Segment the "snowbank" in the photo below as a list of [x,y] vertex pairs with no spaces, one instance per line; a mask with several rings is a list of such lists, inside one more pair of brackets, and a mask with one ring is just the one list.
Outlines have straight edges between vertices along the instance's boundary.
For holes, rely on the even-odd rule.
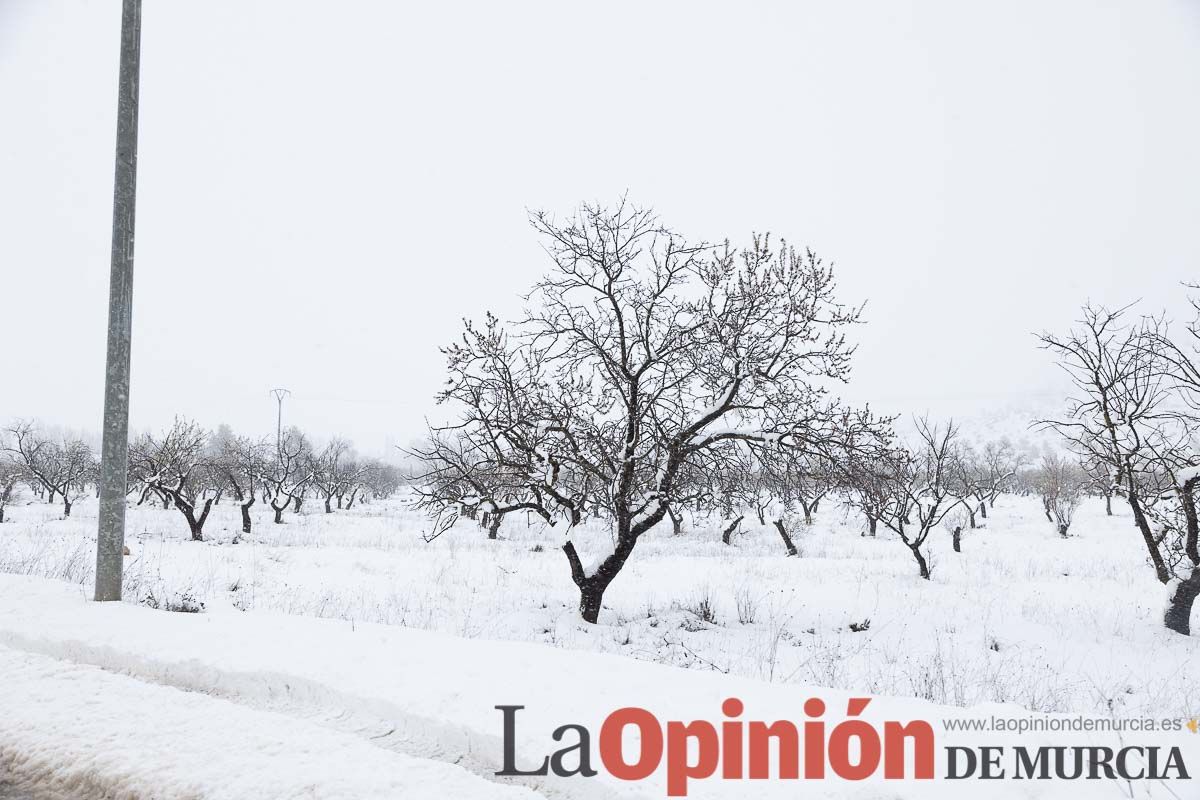
[[414,758],[373,746],[365,739],[305,721],[247,708],[231,702],[141,681],[92,667],[0,647],[0,780],[30,790],[34,797],[93,798],[206,798],[235,800],[306,797],[339,800],[442,798],[533,800],[537,795],[529,790],[490,783],[450,764]]

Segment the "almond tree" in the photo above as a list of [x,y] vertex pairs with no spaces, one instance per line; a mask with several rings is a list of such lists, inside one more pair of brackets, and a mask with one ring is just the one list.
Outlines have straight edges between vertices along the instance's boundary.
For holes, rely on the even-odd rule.
[[1149,443],[1173,416],[1165,406],[1169,393],[1161,357],[1162,321],[1148,318],[1127,324],[1124,309],[1113,310],[1085,305],[1079,327],[1062,337],[1047,333],[1040,335],[1043,348],[1050,351],[1073,382],[1077,392],[1060,418],[1039,421],[1042,426],[1057,431],[1083,459],[1109,467],[1131,511],[1157,579],[1165,585],[1171,580],[1171,574],[1145,510],[1147,499],[1154,493],[1144,491],[1146,479],[1156,471],[1156,456]]
[[1067,538],[1076,511],[1082,500],[1084,489],[1087,484],[1087,478],[1081,468],[1067,459],[1055,454],[1048,454],[1042,459],[1038,479],[1038,486],[1047,520],[1053,524],[1058,534],[1063,538]]
[[1158,329],[1152,344],[1161,358],[1166,376],[1171,382],[1174,396],[1182,402],[1184,409],[1177,409],[1173,417],[1173,439],[1161,435],[1151,439],[1149,445],[1168,488],[1158,494],[1160,502],[1151,506],[1149,515],[1157,527],[1167,563],[1173,578],[1173,586],[1169,585],[1169,600],[1163,623],[1167,628],[1186,635],[1190,634],[1190,619],[1195,602],[1200,595],[1200,521],[1196,506],[1196,495],[1200,488],[1200,365],[1196,357],[1200,350],[1200,302],[1193,298],[1190,302],[1197,315],[1186,328],[1182,343],[1177,342]]
[[307,487],[317,473],[311,447],[303,433],[293,427],[283,431],[273,457],[269,459],[262,480],[269,504],[274,512],[274,523],[283,524],[282,513],[290,506],[298,511]]
[[28,473],[26,468],[18,461],[6,456],[0,458],[0,524],[5,523],[5,514],[7,506],[14,496],[17,486],[28,480]]
[[898,449],[893,449],[877,455],[869,461],[852,462],[844,471],[843,482],[848,489],[848,502],[862,513],[868,524],[862,535],[877,536],[879,522],[887,511],[894,498],[894,488],[901,479],[901,475],[908,469],[908,452]]
[[[1200,376],[1190,351],[1172,340],[1162,317],[1144,317],[1130,324],[1125,319],[1126,308],[1115,311],[1086,305],[1080,328],[1063,337],[1042,335],[1043,346],[1055,353],[1079,390],[1063,417],[1042,423],[1059,432],[1088,464],[1103,464],[1113,477],[1113,483],[1130,507],[1157,579],[1167,587],[1168,602],[1163,624],[1172,631],[1189,634],[1191,610],[1200,591],[1200,555],[1196,545],[1194,464],[1199,463],[1195,432],[1200,426],[1194,412],[1200,408]],[[1193,351],[1198,337],[1195,323],[1189,329]]]
[[347,500],[347,510],[352,507],[356,497],[360,497],[364,503],[369,499],[385,499],[395,494],[404,482],[400,468],[393,464],[386,463],[376,458],[369,458],[365,460],[360,481],[354,486]]
[[878,520],[895,533],[911,553],[918,565],[920,577],[927,580],[931,579],[931,568],[924,549],[930,535],[962,502],[955,492],[952,471],[957,430],[951,422],[943,428],[930,424],[925,418],[916,421],[917,439],[914,447],[900,451],[886,462],[888,470],[877,477],[884,487],[884,499]]
[[[878,425],[870,413],[850,411],[829,398],[827,384],[847,378],[853,351],[843,330],[859,320],[859,310],[837,302],[833,271],[813,254],[756,235],[744,249],[690,242],[664,226],[652,213],[623,202],[610,209],[586,205],[562,223],[539,211],[530,217],[553,264],[550,273],[533,287],[526,315],[513,326],[512,339],[495,324],[494,335],[482,337],[469,326],[462,342],[447,349],[451,379],[442,399],[465,408],[460,424],[538,489],[544,505],[572,525],[579,523],[589,483],[603,488],[612,514],[614,545],[585,564],[569,535],[562,548],[579,595],[582,619],[597,622],[605,591],[624,567],[641,537],[666,516],[684,466],[733,441],[762,442],[833,454],[853,430]],[[490,352],[479,343],[504,342]]]
[[488,539],[496,539],[506,514],[524,510],[536,513],[548,523],[553,524],[552,514],[536,480],[531,480],[526,464],[516,469],[498,460],[491,460],[494,451],[464,435],[432,431],[424,443],[406,452],[422,463],[424,471],[415,476],[416,507],[427,512],[436,519],[434,530],[442,534],[462,517],[478,520],[488,530]]
[[976,486],[981,499],[979,508],[980,516],[986,519],[996,500],[1003,493],[1009,490],[1018,472],[1025,461],[1025,457],[1006,437],[999,440],[987,441],[979,455],[976,468]]
[[147,434],[136,440],[130,448],[129,461],[132,469],[142,483],[168,499],[185,518],[193,541],[203,541],[203,530],[216,496],[216,485],[213,479],[212,463],[207,454],[208,433],[193,421],[177,418],[171,428],[160,438]]
[[269,471],[271,448],[264,440],[257,440],[242,436],[233,436],[223,439],[219,456],[219,473],[228,484],[239,507],[243,534],[251,534],[253,522],[249,511],[257,501],[258,493],[265,484],[265,476]]
[[324,502],[325,513],[333,513],[333,500],[338,497],[340,509],[341,505],[340,498],[344,495],[348,487],[357,480],[359,468],[353,456],[353,450],[349,441],[335,436],[314,458],[314,473],[312,481],[313,485]]
[[57,441],[41,435],[31,422],[20,422],[7,429],[9,440],[4,449],[17,459],[48,495],[48,502],[53,503],[58,496],[62,500],[64,517],[70,517],[73,500],[81,490],[94,462],[94,458],[90,447],[79,438],[64,438]]

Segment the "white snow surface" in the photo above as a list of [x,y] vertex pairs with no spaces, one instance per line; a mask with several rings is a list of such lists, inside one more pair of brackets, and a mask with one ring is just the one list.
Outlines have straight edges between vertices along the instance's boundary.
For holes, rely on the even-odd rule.
[[284,800],[302,797],[353,800],[405,798],[504,798],[519,800],[538,797],[530,790],[491,783],[451,764],[412,757],[375,746],[361,737],[283,715],[258,710],[196,692],[189,692],[66,660],[0,647],[0,776],[36,797],[89,798],[278,798]]
[[[580,723],[597,733],[604,715],[623,706],[642,705],[664,720],[718,719],[721,700],[735,695],[746,703],[746,719],[802,719],[801,704],[815,693],[827,701],[835,724],[850,694],[657,665],[608,655],[570,651],[526,643],[467,639],[398,627],[227,609],[198,614],[174,613],[119,603],[92,604],[78,586],[27,576],[0,575],[0,783],[35,787],[40,797],[153,798],[430,798],[525,797],[601,798],[666,796],[662,769],[645,782],[623,783],[607,777],[499,779],[501,719],[496,704],[524,704],[516,734],[518,763],[533,764],[554,748],[548,734],[561,723]],[[1010,705],[955,710],[914,699],[876,698],[862,717],[872,721],[929,719],[938,732],[938,747],[981,743],[981,735],[939,731],[942,718],[1023,713]],[[830,781],[804,784],[804,796],[888,798],[962,797],[962,782]],[[796,797],[798,785],[789,781],[706,781],[692,783],[690,798]],[[1021,798],[1114,797],[1114,786],[1103,782],[1021,782]],[[987,734],[987,744],[1118,744],[1116,734]],[[1200,738],[1185,734],[1138,734],[1138,742],[1182,745],[1188,763],[1200,763]],[[1013,782],[971,782],[972,797],[1013,797]],[[1180,787],[1148,782],[1137,785],[1135,797],[1182,797]],[[523,780],[527,787],[507,785],[500,780]]]

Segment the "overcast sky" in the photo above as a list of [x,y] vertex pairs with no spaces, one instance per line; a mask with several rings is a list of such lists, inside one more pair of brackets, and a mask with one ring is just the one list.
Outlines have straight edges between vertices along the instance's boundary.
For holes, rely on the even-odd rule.
[[[869,301],[851,396],[887,411],[972,415],[1053,393],[1057,379],[1030,332],[1067,327],[1084,299],[1182,312],[1178,281],[1200,279],[1200,3],[1183,0],[1024,2],[438,3],[144,0],[131,424],[138,429],[166,424],[177,413],[262,434],[274,429],[273,386],[292,389],[284,416],[317,434],[346,433],[371,452],[418,434],[442,377],[438,345],[455,338],[462,316],[511,315],[547,262],[525,221],[527,207],[566,213],[581,200],[611,201],[625,192],[691,238],[744,240],[755,230],[780,234],[838,264],[844,299]],[[120,0],[0,0],[0,420],[19,415],[96,431],[102,405]]]

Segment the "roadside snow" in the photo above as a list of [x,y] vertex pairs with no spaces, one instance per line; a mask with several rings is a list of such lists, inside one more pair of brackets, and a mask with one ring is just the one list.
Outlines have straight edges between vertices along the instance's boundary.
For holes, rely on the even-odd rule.
[[[533,797],[529,791],[504,791],[494,774],[501,764],[501,719],[496,704],[523,705],[515,738],[518,764],[534,765],[555,748],[549,733],[564,723],[583,724],[596,733],[608,712],[635,704],[650,709],[661,720],[719,719],[722,699],[737,696],[745,702],[747,719],[802,719],[804,700],[816,694],[826,700],[830,725],[841,719],[849,693],[779,684],[523,643],[464,639],[404,628],[254,612],[169,613],[121,603],[90,603],[76,585],[0,574],[0,643],[25,653],[4,652],[0,667],[11,678],[0,694],[0,754],[17,775],[40,776],[75,796],[272,798],[277,797]],[[941,719],[1025,713],[1011,705],[952,710],[916,699],[875,698],[861,717],[870,721],[928,719],[938,732],[938,745],[981,745],[980,735],[941,731]],[[525,784],[547,798],[664,797],[662,769],[643,782],[624,783],[608,778],[527,778]],[[901,798],[960,797],[959,782],[827,782],[802,787],[811,796]],[[790,781],[754,782],[713,780],[694,783],[690,798],[794,797],[799,787]],[[1114,786],[1105,782],[1036,781],[1020,786],[1028,798],[1112,797]],[[1117,744],[1117,734],[988,734],[986,744]],[[1178,744],[1190,765],[1200,759],[1200,740],[1188,735],[1138,734],[1138,744]],[[1008,782],[971,782],[972,797],[1011,798],[1014,785]],[[1137,797],[1171,797],[1174,786],[1139,784]],[[109,781],[113,792],[93,792],[87,781]],[[142,794],[123,792],[121,780],[143,787]],[[424,758],[458,765],[431,765]],[[409,781],[427,786],[425,795]]]
[[537,797],[531,790],[493,784],[450,764],[418,759],[376,747],[363,739],[300,720],[251,709],[227,701],[144,682],[91,667],[0,647],[0,781],[30,791],[34,797],[92,798],[222,800],[317,798],[328,800],[479,798],[529,799]]

